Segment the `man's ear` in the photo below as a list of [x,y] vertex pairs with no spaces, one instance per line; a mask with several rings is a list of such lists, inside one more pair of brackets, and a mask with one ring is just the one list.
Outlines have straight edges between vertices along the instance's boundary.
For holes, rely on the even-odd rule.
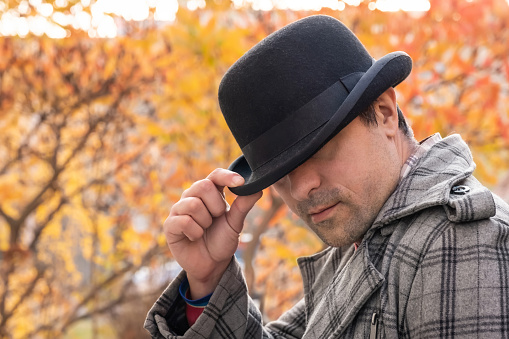
[[397,109],[396,94],[394,88],[390,87],[375,101],[375,108],[378,125],[379,127],[384,129],[385,132],[388,137],[394,137],[398,130],[398,114]]

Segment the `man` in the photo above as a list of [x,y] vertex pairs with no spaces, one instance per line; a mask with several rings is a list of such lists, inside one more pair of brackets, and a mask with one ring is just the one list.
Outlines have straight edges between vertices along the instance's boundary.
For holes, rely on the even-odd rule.
[[[184,271],[175,279],[150,311],[145,326],[155,338],[436,338],[454,337],[509,338],[509,207],[471,176],[475,166],[467,146],[457,134],[446,138],[435,135],[417,144],[396,102],[395,88],[411,71],[411,60],[404,52],[393,52],[375,62],[352,32],[337,20],[327,16],[311,16],[291,24],[269,36],[240,58],[225,75],[219,88],[219,102],[224,116],[243,153],[228,169],[216,169],[205,179],[194,183],[172,208],[163,228],[169,247]],[[245,216],[261,196],[261,189],[274,186],[285,202],[330,247],[321,253],[299,260],[304,282],[305,297],[278,320],[263,326],[260,314],[249,298],[239,265],[233,258]],[[227,185],[238,196],[230,208],[224,200],[223,191]]]

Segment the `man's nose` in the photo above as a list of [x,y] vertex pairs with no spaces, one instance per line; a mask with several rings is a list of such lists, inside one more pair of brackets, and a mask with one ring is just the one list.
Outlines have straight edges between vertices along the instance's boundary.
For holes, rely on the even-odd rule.
[[312,191],[320,186],[320,176],[318,171],[307,161],[298,167],[288,174],[288,178],[290,183],[290,193],[293,199],[298,201],[302,201],[308,199]]

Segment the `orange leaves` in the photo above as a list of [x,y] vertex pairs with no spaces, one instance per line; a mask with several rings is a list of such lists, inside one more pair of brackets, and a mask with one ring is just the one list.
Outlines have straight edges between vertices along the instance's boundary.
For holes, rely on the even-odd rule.
[[[57,333],[77,303],[87,297],[82,285],[100,289],[101,300],[111,301],[120,296],[121,285],[97,287],[96,283],[106,276],[120,274],[123,281],[129,281],[130,274],[146,264],[154,248],[166,246],[160,225],[185,188],[217,167],[226,167],[240,152],[228,130],[217,105],[217,88],[222,75],[232,63],[259,39],[290,21],[314,13],[281,11],[253,12],[245,9],[233,10],[229,1],[207,3],[207,8],[193,12],[180,8],[174,24],[163,27],[126,25],[126,35],[115,39],[92,39],[77,31],[69,39],[55,40],[44,38],[2,39],[0,67],[0,209],[21,225],[14,246],[8,242],[11,227],[5,219],[0,220],[0,252],[29,253],[20,268],[14,267],[10,279],[24,285],[10,290],[6,301],[13,306],[35,277],[36,260],[46,270],[29,297],[44,303],[25,304],[13,318],[19,324],[29,318],[34,327],[49,326]],[[508,91],[509,67],[508,34],[509,8],[504,0],[447,1],[433,0],[431,10],[418,17],[408,13],[385,13],[369,10],[367,5],[349,6],[342,12],[323,11],[340,18],[359,35],[369,51],[378,57],[395,50],[406,50],[414,59],[414,69],[410,78],[397,87],[399,103],[412,124],[417,138],[439,131],[443,135],[460,132],[471,145],[477,165],[476,174],[484,181],[493,185],[509,167],[509,96]],[[279,208],[262,240],[256,261],[258,289],[267,293],[266,312],[273,319],[300,297],[300,280],[295,258],[321,250],[322,243],[283,208]],[[272,208],[272,201],[267,193],[258,206],[260,215]],[[247,222],[246,229],[261,221],[254,214]],[[97,305],[86,302],[82,309],[93,310]],[[229,202],[235,197],[227,192]]]
[[136,232],[131,226],[122,232],[122,242],[117,250],[124,252],[124,255],[128,255],[132,258],[134,265],[141,265],[143,256],[153,245],[154,239],[153,235],[146,231]]
[[[14,259],[6,260],[0,268],[0,273],[9,283],[21,278],[27,268],[41,270],[40,283],[31,275],[17,290],[8,285],[0,294],[10,304],[16,303],[20,295],[26,294],[29,300],[48,300],[23,309],[24,314],[16,310],[0,309],[0,317],[7,317],[16,323],[24,323],[30,318],[35,330],[48,327],[58,330],[68,321],[66,311],[73,308],[79,300],[85,298],[84,283],[106,296],[101,299],[108,303],[121,294],[109,294],[89,280],[91,274],[104,276],[130,273],[125,268],[138,269],[146,260],[147,253],[160,243],[159,227],[163,218],[165,189],[158,178],[172,161],[166,150],[159,152],[151,146],[156,136],[165,132],[157,129],[157,119],[150,101],[159,88],[158,68],[154,67],[165,52],[160,47],[153,49],[151,43],[156,43],[158,34],[146,34],[152,41],[148,43],[129,38],[114,40],[94,40],[78,34],[69,39],[51,40],[45,38],[3,39],[0,43],[4,50],[11,50],[14,57],[2,65],[0,94],[13,102],[8,106],[3,106],[0,128],[0,208],[7,217],[1,221],[0,250],[8,254],[18,247],[35,259],[16,266]],[[53,286],[49,290],[38,286]],[[29,289],[32,280],[36,287]],[[133,226],[145,228],[132,230]]]
[[[416,137],[421,138],[438,131],[445,135],[454,132],[462,134],[471,144],[475,158],[479,166],[478,175],[489,184],[495,184],[500,175],[493,172],[502,173],[509,168],[506,151],[509,147],[504,131],[504,126],[497,122],[501,116],[508,116],[509,96],[507,91],[509,75],[507,61],[509,55],[508,34],[504,28],[509,18],[509,7],[504,1],[494,0],[478,1],[456,2],[433,1],[429,12],[416,19],[411,19],[405,14],[377,16],[376,24],[379,31],[384,32],[378,41],[367,40],[368,50],[379,50],[381,46],[385,47],[385,54],[398,48],[407,52],[414,58],[414,67],[411,77],[397,87],[399,103],[405,114],[412,123]],[[499,162],[502,167],[492,167],[493,162]],[[355,15],[362,16],[360,8]],[[392,44],[385,46],[387,40]]]

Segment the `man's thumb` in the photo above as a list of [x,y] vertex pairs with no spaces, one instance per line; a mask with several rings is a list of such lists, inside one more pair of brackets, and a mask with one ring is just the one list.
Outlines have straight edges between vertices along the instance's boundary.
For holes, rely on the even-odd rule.
[[263,193],[261,191],[254,194],[246,196],[238,196],[231,205],[230,209],[226,215],[227,221],[232,228],[239,233],[242,231],[243,225],[244,220],[249,211],[253,208],[254,204],[262,197]]

